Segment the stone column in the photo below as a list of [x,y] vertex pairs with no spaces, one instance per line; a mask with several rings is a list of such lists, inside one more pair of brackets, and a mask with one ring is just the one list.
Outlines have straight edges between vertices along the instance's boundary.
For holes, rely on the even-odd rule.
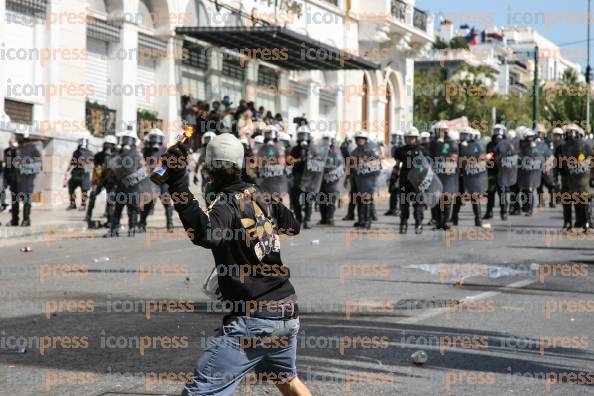
[[113,63],[113,73],[110,72],[108,83],[111,89],[118,88],[111,96],[117,111],[117,130],[125,129],[127,125],[132,125],[133,130],[136,131],[137,117],[137,97],[133,94],[127,94],[115,95],[116,93],[128,90],[133,91],[137,81],[138,59],[138,29],[136,24],[127,21],[123,21],[121,26],[120,41],[114,48],[116,59]]

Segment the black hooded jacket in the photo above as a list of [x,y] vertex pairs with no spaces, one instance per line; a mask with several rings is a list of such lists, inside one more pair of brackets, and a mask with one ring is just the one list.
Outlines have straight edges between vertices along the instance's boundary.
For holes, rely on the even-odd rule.
[[283,265],[280,253],[280,234],[291,236],[300,233],[300,225],[290,211],[280,202],[269,199],[269,195],[261,192],[256,185],[240,181],[223,189],[205,211],[200,206],[186,185],[170,185],[170,191],[174,197],[175,207],[190,239],[195,244],[212,250],[218,272],[218,284],[224,300],[236,303],[255,301],[277,301],[286,299],[295,295],[295,291],[289,279],[289,269]]

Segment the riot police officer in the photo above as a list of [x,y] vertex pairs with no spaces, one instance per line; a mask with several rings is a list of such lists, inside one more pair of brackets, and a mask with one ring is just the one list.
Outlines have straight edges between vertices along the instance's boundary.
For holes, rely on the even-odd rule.
[[500,215],[502,220],[507,220],[510,206],[512,187],[517,184],[518,162],[518,156],[517,147],[514,141],[515,135],[515,130],[505,131],[504,138],[493,148],[493,162],[497,171],[496,180],[497,188],[497,192],[499,196],[500,204]]
[[487,166],[485,149],[479,144],[480,136],[480,132],[469,127],[465,127],[460,134],[460,164],[462,177],[462,181],[459,187],[461,195],[457,195],[453,210],[452,223],[458,226],[459,214],[462,204],[463,196],[470,198],[474,215],[476,227],[483,227],[481,212],[481,200],[482,196],[487,190]]
[[[88,192],[91,188],[91,174],[93,154],[88,148],[89,144],[89,139],[84,137],[79,139],[77,148],[73,153],[69,166],[66,171],[66,174],[64,180],[68,187],[70,203],[67,209],[72,210],[77,208],[76,201],[76,189],[81,188],[81,205],[79,209],[82,211],[86,210],[86,204],[88,196]],[[68,175],[70,172],[70,177],[68,180]]]
[[369,145],[369,134],[365,131],[357,131],[355,134],[356,147],[347,161],[349,172],[352,176],[351,181],[355,183],[356,194],[353,200],[357,207],[358,220],[353,226],[368,229],[371,227],[373,194],[375,193],[376,181],[381,171],[381,164],[378,152]]
[[436,229],[441,229],[446,230],[450,228],[448,224],[451,213],[452,203],[458,191],[458,150],[457,135],[454,130],[450,132],[448,124],[444,122],[440,122],[434,128],[435,132],[434,137],[436,138],[429,143],[429,155],[432,160],[433,170],[440,180],[443,188],[439,203],[432,208],[433,216],[436,222]]
[[141,200],[141,182],[149,177],[143,157],[137,145],[138,138],[133,131],[128,130],[120,133],[121,145],[120,152],[115,155],[110,162],[109,170],[113,175],[116,185],[114,193],[108,198],[112,200],[114,207],[114,214],[111,219],[110,230],[104,237],[119,237],[120,221],[124,207],[126,207],[128,216],[128,236],[134,236],[137,230],[138,220],[138,216]]
[[534,207],[534,194],[541,183],[545,157],[544,148],[535,141],[536,132],[528,128],[524,128],[522,132],[523,140],[522,138],[519,144],[518,187],[520,192],[519,200],[522,205],[522,209],[526,216],[532,216]]
[[308,126],[303,125],[297,128],[297,144],[292,148],[287,160],[288,165],[292,168],[292,188],[290,192],[291,206],[298,222],[302,223],[305,230],[311,228],[310,221],[313,204],[303,193],[304,192],[301,188],[302,180],[306,171],[306,164],[310,149],[312,137]]
[[[92,229],[92,216],[97,196],[105,189],[108,196],[113,190],[115,186],[113,180],[108,177],[108,169],[110,160],[115,154],[117,143],[117,138],[113,135],[107,135],[104,141],[102,151],[96,153],[93,159],[94,167],[91,192],[87,209],[85,220]],[[107,199],[106,209],[107,223],[109,226],[113,213],[113,202]]]
[[32,203],[32,195],[35,191],[35,179],[38,174],[42,172],[43,166],[40,142],[35,142],[30,140],[28,131],[20,131],[15,134],[15,138],[18,145],[16,149],[16,154],[11,164],[14,168],[14,190],[11,186],[11,194],[12,202],[11,211],[12,217],[10,226],[19,226],[19,209],[20,201],[23,201],[23,219],[20,225],[25,227],[31,225],[30,219]]
[[326,160],[320,194],[320,211],[321,217],[320,224],[334,226],[334,215],[336,208],[336,203],[340,190],[340,180],[345,174],[344,163],[344,159],[339,147],[336,143],[334,133],[328,132],[323,135],[324,145],[328,145],[328,154]]
[[[399,194],[398,182],[399,168],[394,166],[388,179],[389,205],[388,211],[383,214],[389,216],[395,216],[399,214],[399,202],[398,204]],[[391,145],[390,156],[393,158],[396,149],[402,146],[404,141],[402,131],[398,131],[391,135]]]
[[[207,170],[205,164],[205,158],[206,148],[212,139],[217,136],[214,132],[208,131],[202,136],[201,143],[202,145],[199,150],[198,154],[198,158],[195,165],[194,172],[193,182],[196,186],[200,181],[201,189],[202,193],[205,194],[207,183],[208,185],[208,177]],[[200,175],[200,178],[197,176]]]
[[254,154],[247,137],[241,137],[240,140],[244,148],[244,166],[242,169],[242,180],[247,183],[256,184],[256,169],[253,162],[254,158],[253,159]]
[[396,166],[399,171],[398,177],[400,188],[400,234],[406,234],[408,230],[408,221],[410,214],[410,205],[413,206],[415,225],[415,233],[421,234],[423,230],[423,221],[425,205],[422,195],[419,191],[418,186],[413,185],[413,178],[409,178],[409,173],[417,169],[422,159],[427,157],[427,153],[419,142],[420,133],[416,128],[412,127],[404,133],[405,145],[396,149],[394,153],[394,157],[396,161]]
[[425,149],[426,152],[428,152],[430,143],[432,139],[430,138],[432,137],[430,132],[426,131],[424,131],[420,133],[420,142],[421,146]]
[[[159,129],[154,127],[147,135],[147,143],[143,149],[143,157],[148,166],[149,175],[158,165],[161,157],[166,151],[164,144],[165,134]],[[173,232],[174,227],[173,222],[173,203],[166,183],[159,186],[151,182],[149,193],[156,193],[164,206],[166,219],[166,228],[169,232]],[[140,220],[138,228],[138,232],[145,232],[146,230],[148,216],[152,213],[156,200],[154,196],[150,196],[145,204],[141,205]]]
[[[494,125],[490,142],[486,145],[486,150],[489,162],[489,165],[487,170],[488,180],[487,199],[488,197],[486,212],[482,219],[491,219],[493,216],[493,210],[495,203],[495,196],[498,191],[497,177],[498,173],[497,163],[494,161],[495,155],[495,148],[503,139],[507,131],[507,128],[501,124]],[[501,205],[501,194],[499,197]]]
[[16,170],[13,163],[17,153],[17,142],[14,136],[10,138],[8,147],[3,150],[3,162],[2,183],[2,188],[0,191],[0,212],[3,212],[8,207],[7,198],[9,196],[5,190],[10,189],[11,193],[16,190]]
[[286,161],[286,155],[284,145],[278,142],[278,132],[276,127],[272,125],[268,125],[264,127],[264,144],[260,149],[258,153],[257,169],[259,186],[263,192],[271,196],[282,200],[282,196],[287,192],[287,178],[285,169]]
[[569,231],[573,229],[572,218],[572,207],[575,207],[575,228],[583,228],[586,232],[590,226],[589,222],[588,213],[589,202],[593,183],[591,174],[592,148],[586,141],[580,139],[581,129],[578,125],[570,124],[565,127],[565,140],[555,151],[556,162],[555,175],[561,178],[561,196],[563,208],[563,219],[564,217],[563,229]]
[[[341,219],[344,221],[351,221],[355,219],[355,209],[356,207],[353,198],[355,196],[356,192],[355,184],[351,177],[354,176],[350,174],[345,178],[344,185],[345,190],[349,185],[349,201],[347,209],[347,214]],[[346,163],[355,147],[352,138],[348,135],[346,135],[345,138],[340,147],[341,152]]]
[[549,208],[556,208],[555,200],[556,192],[558,191],[557,186],[554,181],[553,169],[554,167],[554,154],[552,142],[547,137],[546,129],[541,125],[539,125],[535,141],[540,151],[542,151],[544,155],[544,161],[543,165],[540,185],[537,188],[537,193],[539,200],[539,207],[544,207],[545,203],[544,188],[546,187],[549,197]]

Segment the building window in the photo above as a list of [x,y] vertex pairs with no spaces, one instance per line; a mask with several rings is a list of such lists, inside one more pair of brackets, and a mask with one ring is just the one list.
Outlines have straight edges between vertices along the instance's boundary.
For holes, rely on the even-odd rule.
[[47,6],[47,0],[6,0],[6,10],[13,11],[13,12],[45,18],[46,14]]
[[274,69],[260,65],[258,69],[258,85],[265,86],[278,87],[279,78],[277,73]]
[[10,118],[12,122],[20,124],[32,125],[33,119],[33,104],[25,103],[8,99],[5,99],[5,112]]
[[222,65],[222,74],[225,76],[233,78],[233,79],[242,80],[244,79],[244,69],[241,65],[239,57],[231,56],[225,53]]
[[95,102],[87,101],[85,115],[86,123],[86,127],[94,137],[103,137],[108,134],[115,134],[116,110],[108,108],[108,107]]
[[208,66],[208,59],[207,48],[194,44],[185,41],[183,48],[184,52],[184,56],[182,62],[184,64],[198,69],[207,70]]

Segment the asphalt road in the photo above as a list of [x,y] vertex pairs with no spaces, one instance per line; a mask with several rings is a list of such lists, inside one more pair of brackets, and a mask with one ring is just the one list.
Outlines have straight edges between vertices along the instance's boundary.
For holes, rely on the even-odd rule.
[[[397,235],[397,217],[381,217],[369,232],[357,232],[350,223],[339,221],[334,228],[318,226],[282,243],[282,254],[300,298],[301,316],[298,356],[299,374],[315,395],[540,395],[585,395],[594,393],[594,260],[594,235],[560,234],[561,209],[540,211],[533,217],[514,217],[506,224],[495,218],[492,229],[475,229],[468,205],[458,228],[447,234],[426,229],[423,235]],[[27,345],[26,354],[0,354],[0,395],[81,395],[180,394],[184,378],[191,372],[208,339],[220,325],[219,307],[210,303],[200,289],[213,264],[210,252],[191,244],[180,227],[170,235],[154,220],[148,234],[103,240],[100,231],[82,235],[59,229],[33,242],[17,238],[0,243],[0,348]],[[279,395],[273,386],[244,384],[234,395]],[[411,363],[410,355],[419,349],[427,352],[428,362],[420,367]],[[31,245],[33,252],[20,252],[24,245]]]

